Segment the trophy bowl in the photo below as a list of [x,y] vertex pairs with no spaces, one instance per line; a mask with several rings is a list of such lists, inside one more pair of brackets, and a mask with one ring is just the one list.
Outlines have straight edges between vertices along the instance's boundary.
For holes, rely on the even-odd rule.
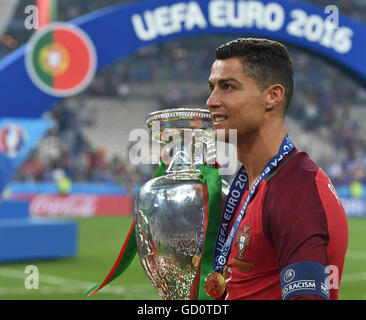
[[[204,241],[204,227],[208,212],[206,185],[200,177],[199,167],[204,163],[214,165],[216,160],[215,144],[212,118],[208,110],[181,108],[164,110],[151,113],[147,118],[147,126],[150,130],[152,139],[158,141],[164,145],[160,158],[166,163],[167,167],[164,175],[151,179],[142,186],[136,195],[134,209],[136,240],[139,257],[145,273],[164,300],[182,300],[192,298],[192,289],[200,262],[202,246]],[[222,196],[224,201],[229,188],[228,184],[223,180],[222,189]]]

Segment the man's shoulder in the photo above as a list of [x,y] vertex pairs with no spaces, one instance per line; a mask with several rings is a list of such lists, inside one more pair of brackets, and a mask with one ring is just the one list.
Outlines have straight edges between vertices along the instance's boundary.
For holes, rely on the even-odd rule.
[[315,180],[320,168],[310,157],[306,152],[298,151],[296,150],[285,158],[283,161],[270,177],[266,179],[267,187],[267,191],[278,193],[283,195],[286,192],[296,192],[303,189],[307,186],[315,185]]

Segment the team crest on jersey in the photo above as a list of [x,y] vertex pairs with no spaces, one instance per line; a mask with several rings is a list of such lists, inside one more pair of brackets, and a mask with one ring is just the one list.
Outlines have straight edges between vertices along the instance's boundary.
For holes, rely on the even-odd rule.
[[237,254],[235,258],[233,258],[233,261],[234,265],[238,267],[240,271],[245,272],[249,271],[254,265],[255,264],[247,262],[244,256],[248,249],[249,250],[251,235],[248,231],[252,228],[251,227],[247,225],[243,225],[243,227],[242,228],[238,230],[235,242],[235,245],[237,249]]
[[9,124],[0,129],[0,153],[4,153],[10,157],[15,157],[19,152],[24,144],[24,132],[22,128],[18,125],[14,124]]

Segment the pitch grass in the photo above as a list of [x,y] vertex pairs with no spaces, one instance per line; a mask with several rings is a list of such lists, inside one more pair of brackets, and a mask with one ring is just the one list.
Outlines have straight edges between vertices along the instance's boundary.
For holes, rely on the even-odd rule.
[[[76,257],[49,261],[31,261],[7,264],[0,264],[0,300],[42,299],[47,300],[101,300],[105,299],[116,300],[140,300],[161,299],[156,290],[152,287],[141,266],[137,256],[125,273],[92,297],[83,297],[82,293],[92,285],[103,281],[111,268],[119,252],[132,221],[131,217],[125,218],[86,218],[74,220],[79,224],[79,251]],[[344,299],[366,299],[366,246],[364,240],[364,236],[366,232],[366,219],[349,219],[349,244],[339,298]],[[24,272],[27,265],[36,265],[39,271],[39,289],[26,289],[24,283],[28,275]]]
[[[145,275],[138,259],[137,255],[126,272],[103,289],[91,297],[85,297],[81,294],[93,285],[102,282],[115,262],[132,222],[132,217],[122,218],[89,218],[75,219],[79,227],[79,248],[77,257],[47,261],[29,261],[20,263],[0,264],[0,299],[21,299],[84,300],[121,299],[136,300],[161,299]],[[36,265],[39,272],[39,289],[25,289],[26,274],[24,272],[27,265]]]

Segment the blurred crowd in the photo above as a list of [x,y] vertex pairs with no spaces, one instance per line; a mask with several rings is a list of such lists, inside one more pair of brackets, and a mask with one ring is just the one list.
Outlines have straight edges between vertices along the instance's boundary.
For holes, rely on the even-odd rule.
[[124,186],[131,194],[135,193],[137,187],[151,178],[155,167],[147,165],[141,166],[134,166],[128,162],[122,160],[116,156],[111,156],[106,153],[104,149],[93,149],[90,144],[83,136],[81,130],[87,126],[93,126],[95,122],[94,114],[82,100],[77,100],[77,104],[69,103],[64,100],[55,107],[47,116],[55,121],[55,125],[23,164],[15,177],[16,181],[44,181],[48,182],[55,181],[57,174],[62,170],[66,176],[75,182],[117,183]]
[[[295,91],[289,115],[298,121],[305,131],[317,134],[325,139],[337,151],[333,159],[323,159],[315,155],[311,155],[327,173],[335,184],[348,184],[355,180],[366,183],[366,150],[365,119],[351,118],[351,107],[366,105],[366,89],[349,76],[322,59],[295,48],[288,47],[295,64]],[[115,156],[111,157],[103,149],[94,150],[82,135],[81,128],[95,125],[94,113],[81,101],[75,105],[69,105],[65,102],[60,103],[47,115],[55,120],[56,126],[46,137],[17,174],[16,180],[48,181],[53,179],[54,170],[61,168],[75,181],[114,182],[123,184],[132,192],[135,186],[149,180],[155,168],[150,166],[135,166]],[[117,62],[98,73],[83,95],[96,96],[111,96],[120,99],[129,99],[134,93],[133,88],[151,83],[177,82],[206,83],[217,45],[232,39],[233,35],[211,36],[191,38],[147,47],[124,59]],[[108,5],[118,4],[129,1],[116,0],[102,1],[75,1],[59,0],[59,21],[66,21]],[[209,90],[203,90],[198,86],[197,92],[187,92],[178,85],[175,89],[161,94],[157,98],[162,109],[193,103],[202,104],[207,98]],[[31,33],[19,25],[23,22],[24,10],[19,9],[0,45],[0,58],[9,53],[28,39]],[[341,12],[366,23],[366,2],[362,0],[334,0],[332,4],[337,5]],[[310,0],[306,2],[325,6],[329,4],[327,0]],[[322,133],[325,127],[327,131],[326,138]],[[308,140],[308,144],[317,142]]]

